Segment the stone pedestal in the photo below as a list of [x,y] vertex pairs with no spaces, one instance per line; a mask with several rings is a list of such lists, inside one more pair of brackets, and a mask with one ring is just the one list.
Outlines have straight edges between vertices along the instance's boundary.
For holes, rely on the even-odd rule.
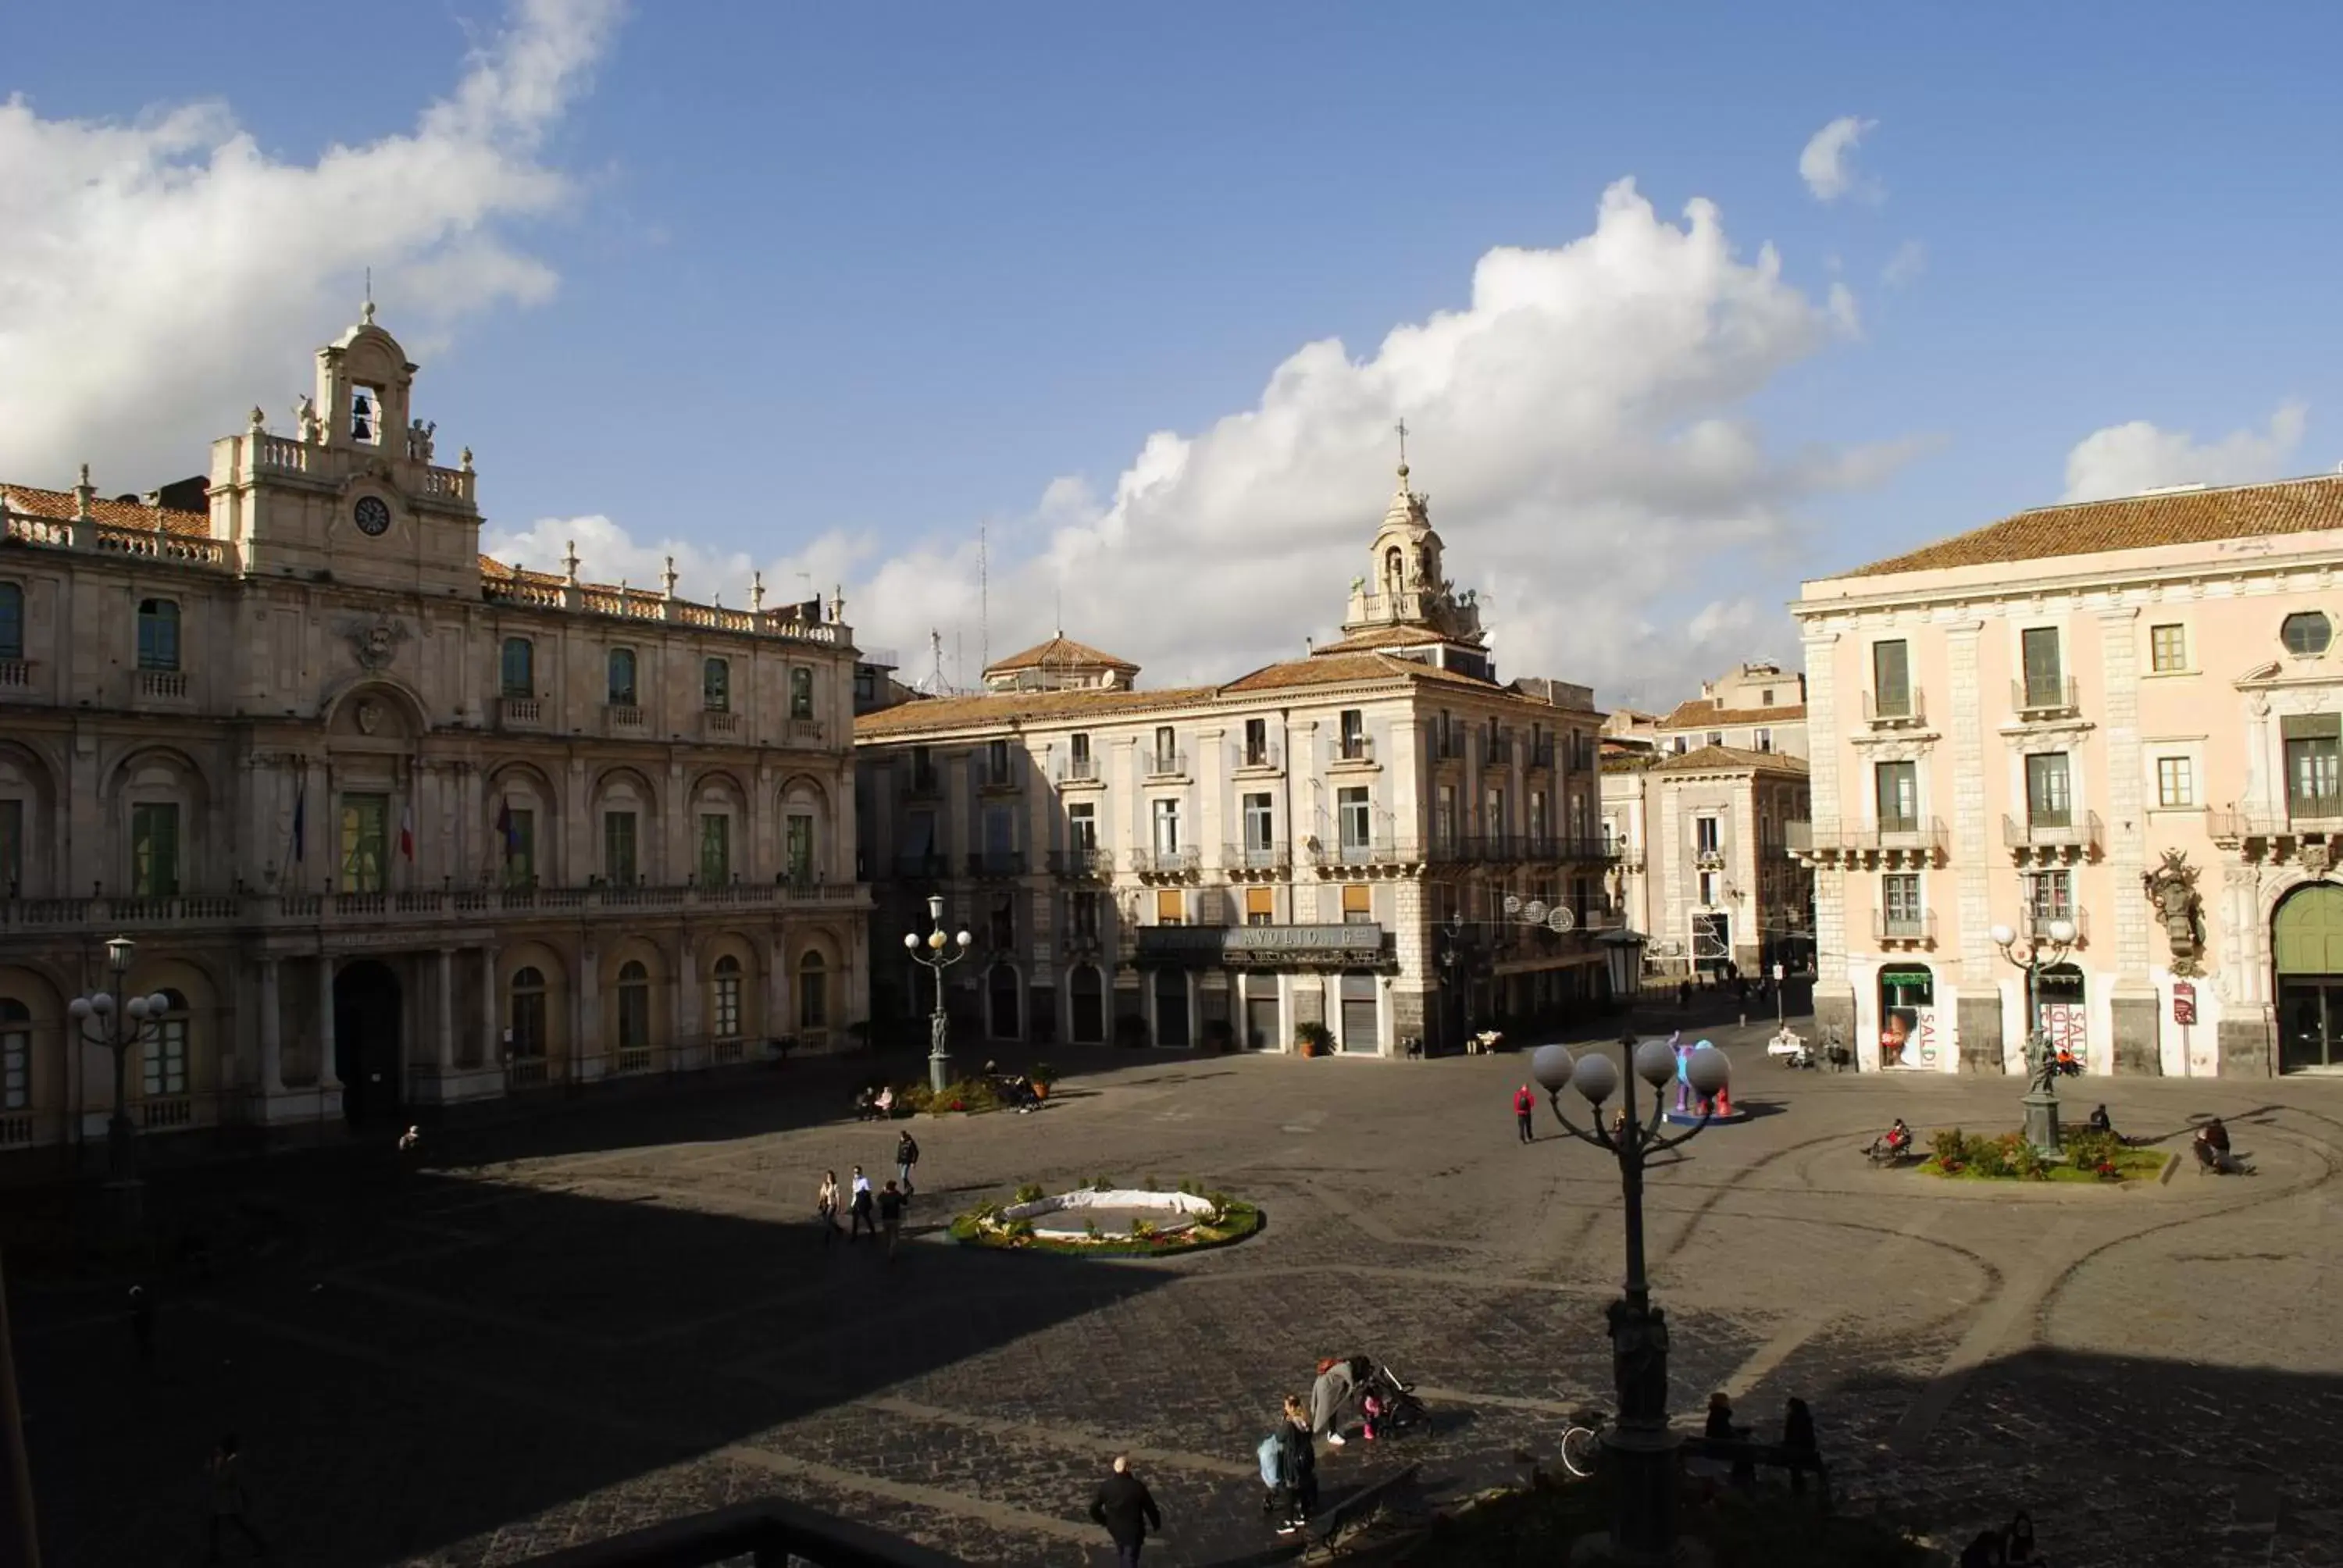
[[2056,1153],[2060,1148],[2059,1102],[2056,1096],[2036,1091],[2024,1096],[2024,1134],[2029,1145],[2043,1154]]

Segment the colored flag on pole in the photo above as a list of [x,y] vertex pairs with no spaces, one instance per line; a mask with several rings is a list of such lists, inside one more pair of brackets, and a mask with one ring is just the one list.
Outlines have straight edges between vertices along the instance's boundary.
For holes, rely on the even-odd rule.
[[501,801],[496,826],[502,839],[506,857],[509,859],[516,849],[516,827],[508,800]]
[[411,863],[414,858],[414,835],[412,808],[411,801],[403,808],[399,831],[399,846],[401,856]]
[[305,861],[306,778],[297,787],[297,795],[291,831],[293,859],[297,862]]

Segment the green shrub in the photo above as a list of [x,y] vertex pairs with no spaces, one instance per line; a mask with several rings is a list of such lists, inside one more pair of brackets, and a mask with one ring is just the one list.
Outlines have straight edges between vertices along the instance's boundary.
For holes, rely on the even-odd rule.
[[1134,1217],[1131,1222],[1131,1232],[1134,1237],[1142,1239],[1151,1238],[1156,1233],[1156,1228],[1153,1223],[1143,1217]]
[[1959,1127],[1937,1129],[1931,1136],[1933,1156],[1939,1169],[1948,1173],[1956,1172],[1971,1160],[1969,1142]]
[[1113,1191],[1116,1185],[1111,1178],[1103,1173],[1093,1176],[1091,1182],[1091,1191],[1104,1192]]
[[1322,1021],[1306,1020],[1296,1025],[1294,1038],[1297,1048],[1307,1046],[1322,1054],[1332,1051],[1334,1041],[1331,1030]]
[[1044,1189],[1038,1183],[1027,1182],[1016,1187],[1013,1195],[1013,1202],[1021,1204],[1035,1201],[1047,1195]]
[[2010,1135],[1996,1139],[1979,1138],[1967,1141],[1965,1148],[1968,1167],[1978,1175],[1989,1178],[2006,1178],[2011,1174],[2010,1162],[2011,1146],[2017,1141]]
[[1044,1061],[1037,1061],[1029,1068],[1027,1078],[1035,1085],[1046,1092],[1058,1080],[1058,1070],[1053,1064]]
[[1009,1223],[1005,1228],[1005,1233],[1011,1238],[1016,1240],[1029,1240],[1035,1234],[1035,1228],[1030,1219],[1019,1219]]
[[2120,1140],[2112,1133],[2087,1130],[2065,1135],[2066,1152],[2076,1169],[2093,1172],[2107,1180],[2117,1180],[2124,1148]]
[[1199,1183],[1192,1177],[1182,1179],[1176,1190],[1182,1194],[1192,1196],[1202,1196]]
[[1101,1233],[1100,1229],[1095,1220],[1086,1217],[1084,1222],[1085,1234],[1091,1240],[1097,1240]]
[[2007,1158],[2008,1167],[2013,1176],[2026,1180],[2044,1181],[2048,1180],[2049,1163],[2039,1151],[2021,1135],[2013,1134]]

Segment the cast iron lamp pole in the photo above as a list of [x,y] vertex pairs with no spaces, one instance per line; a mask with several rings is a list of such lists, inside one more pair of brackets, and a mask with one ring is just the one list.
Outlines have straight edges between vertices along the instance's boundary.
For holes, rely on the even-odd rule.
[[[1648,1155],[1686,1142],[1706,1126],[1709,1101],[1729,1085],[1730,1064],[1714,1046],[1696,1047],[1683,1066],[1684,1078],[1702,1102],[1701,1121],[1681,1133],[1662,1135],[1666,1106],[1661,1088],[1679,1073],[1674,1050],[1664,1040],[1638,1040],[1631,1026],[1620,1042],[1619,1062],[1591,1050],[1576,1059],[1560,1043],[1542,1046],[1534,1055],[1532,1074],[1546,1091],[1554,1115],[1570,1135],[1609,1151],[1619,1164],[1624,1198],[1626,1276],[1622,1298],[1607,1307],[1619,1417],[1603,1439],[1614,1483],[1610,1558],[1614,1563],[1656,1566],[1674,1562],[1675,1443],[1666,1410],[1668,1336],[1664,1312],[1652,1305],[1645,1266],[1643,1201],[1644,1172]],[[1645,937],[1624,928],[1602,937],[1614,995],[1633,996]],[[1574,1088],[1594,1111],[1587,1130],[1574,1124],[1561,1106],[1564,1088]],[[1624,1087],[1624,1119],[1615,1131],[1604,1123],[1602,1106]],[[1649,1115],[1640,1113],[1634,1087],[1639,1077],[1654,1093]]]
[[115,990],[73,1000],[66,1011],[82,1040],[108,1048],[113,1057],[114,1108],[108,1124],[106,1187],[114,1192],[125,1221],[136,1222],[139,1205],[134,1126],[127,1109],[126,1059],[128,1052],[159,1033],[161,1018],[169,1009],[169,1000],[162,992],[120,1000],[119,993],[136,956],[136,943],[128,937],[116,937],[105,943],[107,967]]
[[948,941],[943,924],[944,899],[940,895],[930,895],[927,900],[933,930],[923,939],[916,932],[906,932],[902,943],[914,960],[935,971],[936,1000],[931,1019],[931,1048],[929,1060],[931,1091],[941,1094],[949,1081],[948,1023],[943,970],[967,955],[971,942],[970,933],[962,929],[950,940],[956,950],[947,951]]
[[2043,1154],[2056,1154],[2061,1149],[2058,1101],[2055,1089],[2056,1058],[2041,1024],[2038,1003],[2038,980],[2042,969],[2065,961],[2078,932],[2072,920],[2062,917],[2046,921],[2040,936],[2022,935],[2006,924],[1995,924],[1987,933],[2006,959],[2024,971],[2026,981],[2026,1047],[2029,1085],[2024,1099],[2025,1135],[2029,1145]]

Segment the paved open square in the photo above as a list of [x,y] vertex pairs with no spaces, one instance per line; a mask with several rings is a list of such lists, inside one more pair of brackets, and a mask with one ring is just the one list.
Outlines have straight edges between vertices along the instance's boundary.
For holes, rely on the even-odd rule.
[[[17,1281],[14,1301],[28,1430],[51,1568],[200,1562],[206,1452],[222,1430],[243,1433],[256,1518],[287,1563],[488,1565],[744,1498],[778,1493],[898,1530],[979,1563],[1083,1563],[1111,1555],[1083,1511],[1111,1452],[1130,1451],[1166,1512],[1159,1562],[1208,1563],[1266,1546],[1252,1449],[1320,1354],[1373,1352],[1422,1384],[1441,1430],[1404,1450],[1436,1493],[1518,1475],[1517,1450],[1551,1458],[1566,1413],[1611,1396],[1601,1312],[1622,1267],[1619,1181],[1606,1156],[1552,1133],[1521,1146],[1508,1107],[1525,1055],[1408,1062],[1127,1054],[1075,1061],[1044,1113],[925,1121],[912,1237],[891,1263],[869,1243],[823,1247],[809,1215],[821,1170],[891,1175],[892,1130],[851,1121],[833,1063],[437,1139],[415,1169],[344,1153],[156,1179],[157,1208],[209,1217],[213,1277],[163,1280],[153,1367],[141,1368],[116,1282]],[[1648,1200],[1655,1290],[1673,1323],[1673,1407],[1688,1424],[1715,1388],[1769,1432],[1791,1393],[1810,1399],[1845,1502],[1954,1534],[2030,1507],[2061,1566],[2338,1562],[2343,1422],[2331,1208],[2343,1082],[2085,1080],[2067,1105],[2077,1120],[2105,1091],[2124,1131],[2172,1139],[2192,1115],[2223,1114],[2262,1173],[2110,1189],[1957,1183],[1869,1170],[1856,1151],[1896,1114],[1918,1128],[2013,1126],[2018,1085],[2005,1081],[1796,1073],[1768,1067],[1751,1039],[1735,1051],[1750,1122],[1708,1132],[1654,1172]],[[1198,1181],[1262,1202],[1269,1225],[1247,1243],[1185,1259],[1104,1262],[962,1250],[938,1234],[949,1213],[1028,1180],[1056,1187],[1097,1177]],[[1401,1457],[1357,1442],[1321,1462],[1335,1495]]]

